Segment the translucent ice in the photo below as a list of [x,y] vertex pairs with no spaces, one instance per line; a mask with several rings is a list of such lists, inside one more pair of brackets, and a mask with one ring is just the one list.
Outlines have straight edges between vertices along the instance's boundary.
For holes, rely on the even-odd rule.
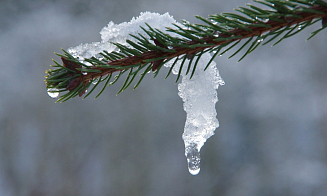
[[197,175],[200,171],[200,153],[198,149],[196,144],[193,143],[185,148],[185,155],[187,159],[189,172],[193,175]]
[[[189,172],[194,175],[198,174],[200,170],[200,150],[208,138],[212,136],[215,130],[219,125],[216,115],[217,115],[215,105],[218,100],[217,95],[218,86],[224,84],[224,82],[220,76],[215,63],[211,63],[206,71],[203,70],[211,58],[210,54],[207,53],[202,55],[201,59],[198,62],[197,68],[192,79],[189,79],[190,74],[185,76],[187,67],[185,65],[182,72],[182,82],[178,85],[179,95],[184,100],[184,109],[187,115],[184,131],[182,136],[185,146],[185,154],[188,164]],[[82,44],[76,47],[68,49],[68,52],[72,54],[74,57],[78,57],[80,61],[93,56],[99,58],[98,54],[104,50],[110,52],[118,48],[109,42],[119,43],[123,45],[127,45],[126,40],[137,41],[137,40],[129,35],[130,34],[136,35],[139,33],[143,36],[149,39],[149,36],[139,27],[141,26],[146,27],[145,23],[149,24],[152,28],[158,29],[169,34],[172,34],[166,31],[166,27],[174,28],[173,23],[180,25],[168,13],[161,15],[156,13],[144,12],[138,17],[133,19],[129,22],[124,22],[120,24],[115,24],[111,22],[101,30],[101,41],[88,44]],[[178,74],[180,65],[177,63],[173,70],[173,74]],[[171,66],[173,60],[165,65],[167,67]],[[185,64],[189,64],[188,60],[186,60]],[[176,37],[179,35],[173,34]]]
[[[188,167],[191,174],[195,175],[199,173],[200,169],[200,150],[208,138],[209,138],[213,135],[215,130],[219,125],[218,119],[216,117],[217,113],[216,112],[215,106],[218,100],[217,93],[218,86],[226,84],[220,76],[215,62],[212,62],[209,66],[206,71],[203,71],[212,56],[206,52],[201,58],[198,63],[197,68],[193,77],[189,79],[190,75],[185,76],[186,68],[188,66],[183,67],[182,74],[182,82],[178,85],[179,95],[184,100],[184,109],[187,115],[184,130],[182,137],[185,145],[185,156],[187,157]],[[173,70],[174,75],[179,73],[180,64],[176,64]],[[167,64],[166,66],[171,66],[171,64]],[[184,63],[188,65],[188,62]]]

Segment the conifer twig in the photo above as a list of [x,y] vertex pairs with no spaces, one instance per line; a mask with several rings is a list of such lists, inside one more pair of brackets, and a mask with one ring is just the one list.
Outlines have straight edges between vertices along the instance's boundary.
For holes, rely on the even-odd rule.
[[[147,66],[146,70],[151,69],[158,72],[163,64],[172,59],[180,57],[182,55],[186,55],[185,58],[192,59],[197,54],[201,55],[205,52],[214,51],[219,51],[233,42],[236,42],[221,54],[234,47],[242,40],[249,39],[231,57],[238,53],[255,38],[251,45],[240,60],[253,51],[268,37],[273,37],[264,44],[266,44],[284,33],[287,33],[274,44],[276,44],[284,39],[292,36],[309,26],[318,21],[322,20],[322,28],[312,33],[312,37],[327,26],[327,3],[321,0],[317,0],[313,3],[307,0],[266,0],[257,2],[266,5],[274,10],[264,10],[252,5],[247,5],[251,8],[242,7],[235,9],[248,17],[230,13],[218,15],[211,15],[208,20],[196,15],[196,17],[206,23],[207,25],[190,24],[186,22],[183,23],[188,29],[180,27],[176,25],[177,29],[167,28],[167,31],[172,32],[184,37],[185,39],[175,38],[158,30],[152,28],[148,25],[149,30],[142,28],[151,38],[155,44],[150,44],[146,38],[133,36],[140,41],[136,43],[127,40],[131,48],[118,44],[114,43],[121,51],[120,55],[116,52],[108,53],[105,52],[100,54],[105,57],[104,60],[99,60],[94,57],[86,60],[94,66],[86,66],[75,58],[65,51],[65,55],[60,55],[63,62],[63,66],[56,62],[57,70],[47,71],[48,75],[46,81],[48,88],[55,89],[62,91],[68,90],[70,92],[58,99],[58,101],[65,101],[78,95],[82,96],[93,81],[97,78],[102,78],[106,76],[111,75],[115,72],[120,72],[117,79],[128,70],[131,70],[125,83],[120,92],[128,87],[139,71]],[[139,82],[143,79],[145,72],[144,72]],[[133,67],[137,70],[133,72]],[[97,84],[101,82],[100,79]]]
[[[255,36],[258,36],[266,32],[274,31],[274,30],[300,23],[306,21],[311,21],[316,18],[322,18],[327,16],[327,7],[318,6],[314,6],[309,9],[324,12],[324,14],[318,13],[298,13],[299,18],[288,18],[289,22],[285,20],[284,22],[270,21],[263,23],[271,27],[262,27],[252,26],[248,27],[252,31],[240,29],[234,29],[227,32],[229,33],[219,33],[219,37],[230,37],[231,33],[235,37],[229,40],[217,41],[212,37],[201,38],[202,41],[193,40],[186,42],[190,46],[203,43],[207,43],[202,46],[186,48],[182,47],[174,46],[173,48],[177,52],[165,52],[149,51],[145,52],[140,56],[135,55],[126,57],[125,58],[109,62],[108,61],[108,65],[119,66],[123,67],[140,63],[142,63],[146,60],[159,58],[165,55],[166,59],[170,59],[179,56],[183,54],[195,54],[207,48],[212,48],[216,46],[222,45],[229,42],[234,41],[240,40]],[[95,72],[87,76],[83,77],[84,80],[88,80],[99,77],[115,72],[120,70],[109,68],[101,68],[95,67],[92,69],[100,70],[102,73]]]

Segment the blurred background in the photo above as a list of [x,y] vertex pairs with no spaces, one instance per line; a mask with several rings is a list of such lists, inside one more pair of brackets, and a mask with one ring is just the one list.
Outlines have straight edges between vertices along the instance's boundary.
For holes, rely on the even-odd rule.
[[220,126],[201,150],[201,172],[196,176],[189,175],[187,167],[182,136],[186,116],[178,93],[175,75],[163,80],[168,70],[162,70],[160,75],[154,80],[150,73],[136,90],[129,89],[115,96],[124,81],[110,87],[95,101],[91,96],[85,100],[75,98],[62,104],[56,102],[47,95],[43,77],[53,59],[60,60],[54,53],[84,43],[100,41],[100,30],[111,21],[117,24],[138,16],[143,11],[164,13],[168,12],[178,21],[185,19],[191,22],[198,22],[192,15],[206,16],[213,13],[230,12],[238,6],[243,6],[251,0],[231,0],[227,1],[211,0],[198,1],[194,0],[69,0],[0,0],[0,84],[2,91],[0,95],[0,196],[117,195],[221,195],[225,196],[288,195],[327,195],[327,43],[327,32],[323,31],[310,41],[305,41],[313,30],[320,28],[320,23],[273,47],[261,46],[238,64],[239,55],[228,60],[229,53],[216,59],[218,67],[226,85],[219,87],[217,109]]

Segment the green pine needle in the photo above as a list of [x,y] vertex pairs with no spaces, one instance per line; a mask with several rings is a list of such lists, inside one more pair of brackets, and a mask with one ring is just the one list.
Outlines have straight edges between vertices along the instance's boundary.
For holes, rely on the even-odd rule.
[[[63,54],[57,54],[66,64],[53,60],[54,64],[50,70],[46,71],[45,82],[48,89],[57,89],[53,92],[61,92],[62,94],[56,102],[64,102],[79,95],[83,95],[93,82],[97,81],[91,89],[84,97],[84,99],[94,92],[101,82],[105,84],[95,98],[101,95],[107,86],[115,84],[126,71],[127,75],[118,94],[127,89],[141,72],[140,77],[133,89],[137,88],[143,80],[146,74],[153,70],[155,79],[162,69],[163,65],[174,59],[165,79],[170,76],[177,63],[180,65],[176,80],[178,82],[187,59],[189,59],[185,74],[190,74],[191,79],[194,75],[201,57],[208,52],[215,52],[204,68],[205,72],[215,58],[224,54],[231,50],[236,51],[227,58],[232,58],[241,52],[245,51],[239,61],[243,59],[249,54],[257,49],[259,45],[265,45],[274,41],[273,46],[286,39],[294,36],[316,23],[322,21],[322,27],[312,32],[308,39],[309,40],[327,28],[327,1],[319,0],[254,0],[259,6],[249,4],[245,7],[239,7],[235,9],[236,13],[213,14],[205,18],[201,16],[195,16],[201,24],[192,24],[183,19],[181,24],[173,24],[174,28],[168,28],[164,31],[156,29],[145,23],[144,27],[140,27],[144,34],[130,34],[131,38],[126,40],[126,44],[116,43],[111,43],[118,48],[114,51],[101,51],[97,57],[86,58],[82,61],[63,49]],[[111,83],[110,80],[114,72],[119,72]],[[246,40],[243,44],[239,44],[242,40]]]

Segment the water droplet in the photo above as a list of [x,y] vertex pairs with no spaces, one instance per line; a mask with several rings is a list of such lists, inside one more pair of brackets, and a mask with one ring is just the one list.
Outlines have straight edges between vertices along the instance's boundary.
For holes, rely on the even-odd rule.
[[290,15],[285,15],[287,16],[284,16],[285,21],[290,23],[293,22],[294,18],[294,17]]
[[87,72],[83,72],[82,70],[82,74],[85,75],[87,75]]
[[92,66],[92,64],[86,61],[79,61],[82,63],[87,66]]
[[58,89],[52,88],[48,88],[47,91],[48,95],[52,98],[54,99],[58,97],[59,96],[59,92],[58,91],[57,93]]
[[255,19],[261,22],[265,23],[269,21],[269,19],[267,18],[261,18],[256,16]]
[[185,20],[181,20],[183,21],[183,25],[188,26],[186,25],[190,25],[190,22]]
[[218,84],[221,86],[225,85],[225,81],[221,78],[218,80]]
[[218,22],[214,20],[210,20],[210,21],[213,25],[217,25],[218,23]]
[[94,85],[98,83],[99,79],[100,78],[97,78],[93,80],[92,83],[93,85],[94,83]]
[[84,61],[84,57],[79,56],[75,57],[80,61]]
[[258,44],[259,43],[263,41],[263,38],[259,39],[257,39]]
[[197,175],[200,171],[200,162],[201,158],[200,157],[200,153],[198,149],[196,144],[191,144],[185,148],[185,155],[187,159],[189,172],[193,175]]
[[302,25],[298,25],[297,29],[300,30],[302,29]]

